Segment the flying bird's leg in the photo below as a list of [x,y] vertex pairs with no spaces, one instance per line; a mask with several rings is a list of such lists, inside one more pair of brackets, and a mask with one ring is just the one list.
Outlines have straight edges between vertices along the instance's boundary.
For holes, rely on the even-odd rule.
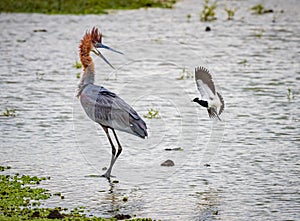
[[221,120],[216,110],[216,109],[213,108],[212,110],[218,119],[220,122]]
[[108,131],[108,127],[101,125],[106,134],[109,141],[111,145],[112,151],[112,155],[110,165],[107,171],[106,172],[103,176],[107,178],[110,178],[111,174],[110,176],[112,168],[115,161],[116,149],[113,143]]

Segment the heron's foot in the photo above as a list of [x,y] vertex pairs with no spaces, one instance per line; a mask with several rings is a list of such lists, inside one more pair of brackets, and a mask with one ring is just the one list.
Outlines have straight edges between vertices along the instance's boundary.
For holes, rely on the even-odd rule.
[[110,175],[110,174],[106,172],[105,174],[101,175],[101,177],[104,177],[108,179],[113,178],[116,176]]

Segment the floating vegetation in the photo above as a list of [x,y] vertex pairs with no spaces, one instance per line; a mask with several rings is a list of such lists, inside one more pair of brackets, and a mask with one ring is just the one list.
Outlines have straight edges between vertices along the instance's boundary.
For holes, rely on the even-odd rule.
[[162,39],[160,38],[155,38],[153,39],[150,40],[156,43],[162,43]]
[[79,62],[76,60],[74,65],[72,66],[77,69],[81,69],[82,67],[82,66],[81,62]]
[[16,113],[16,109],[12,109],[6,108],[7,109],[3,112],[2,113],[0,116],[11,117],[15,117],[16,116],[15,111]]
[[287,93],[287,97],[289,101],[293,99],[295,99],[295,95],[294,94],[290,88],[286,89],[288,90]]
[[204,22],[213,21],[217,19],[216,16],[215,9],[216,11],[217,6],[217,2],[213,2],[211,5],[209,2],[209,0],[205,0],[204,2],[202,11],[200,13],[200,20]]
[[81,75],[81,73],[77,73],[76,76],[77,79],[80,79]]
[[0,166],[0,171],[5,171],[3,170],[11,169],[11,167],[9,166]]
[[227,12],[227,20],[233,20],[235,13],[237,10],[238,9],[231,9],[226,7],[224,10]]
[[184,67],[182,70],[182,72],[180,76],[180,77],[177,78],[177,80],[181,80],[193,78],[194,77],[193,73],[187,70],[188,69]]
[[45,75],[45,73],[43,73],[37,72],[36,75],[36,79],[39,80],[43,80],[43,79]]
[[263,34],[265,31],[265,30],[261,28],[261,29],[254,30],[256,31],[253,33],[253,36],[258,38],[262,38]]
[[160,119],[161,117],[160,118],[159,111],[157,109],[151,108],[147,111],[149,112],[143,116],[146,118],[151,119]]
[[262,4],[258,4],[252,7],[251,8],[251,9],[254,15],[255,14],[260,15],[268,13],[273,13],[273,10],[271,9],[265,9],[265,8]]
[[187,21],[189,22],[191,18],[191,14],[187,14],[186,18],[187,16]]
[[248,63],[247,59],[243,59],[243,60],[238,62],[238,64],[240,64],[246,66],[247,62]]
[[[58,207],[52,208],[45,208],[44,205],[41,209],[41,200],[46,200],[50,198],[51,194],[49,190],[37,187],[43,180],[50,180],[50,177],[42,177],[23,175],[16,174],[14,175],[10,175],[0,174],[0,220],[14,221],[21,220],[49,221],[55,219],[55,220],[84,221],[114,221],[118,218],[124,217],[122,218],[130,219],[131,215],[118,214],[111,218],[102,218],[89,215],[89,217],[85,214],[86,208],[82,206],[72,209]],[[152,221],[152,218],[135,218],[130,221]],[[11,166],[0,166],[0,171],[11,169]],[[53,195],[63,197],[60,192],[53,193]],[[128,197],[124,196],[122,200],[124,203],[128,201]]]

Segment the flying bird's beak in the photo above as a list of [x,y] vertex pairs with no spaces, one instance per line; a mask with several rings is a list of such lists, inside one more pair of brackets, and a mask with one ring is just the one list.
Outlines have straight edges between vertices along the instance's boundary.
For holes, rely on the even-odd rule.
[[107,46],[101,43],[97,43],[94,48],[94,50],[93,50],[95,54],[102,58],[108,65],[114,69],[115,69],[110,63],[102,54],[102,53],[97,49],[102,48],[112,51],[116,53],[123,54],[122,52],[118,51]]

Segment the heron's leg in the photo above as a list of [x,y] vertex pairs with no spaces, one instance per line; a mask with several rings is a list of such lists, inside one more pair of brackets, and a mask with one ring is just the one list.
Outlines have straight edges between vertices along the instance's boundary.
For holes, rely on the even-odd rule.
[[112,155],[110,165],[108,169],[104,175],[102,175],[108,178],[110,177],[110,176],[113,165],[115,161],[116,149],[109,134],[108,127],[106,127],[102,125],[101,125],[106,134],[109,141],[111,145],[112,151]]
[[118,145],[118,151],[114,158],[115,159],[111,159],[113,160],[111,164],[111,168],[112,167],[121,153],[122,151],[122,147],[118,139],[114,129],[111,128],[111,130],[112,130]]
[[121,153],[122,151],[122,147],[118,139],[114,129],[112,129],[114,135],[118,145],[118,151],[116,157],[117,159],[118,157]]

